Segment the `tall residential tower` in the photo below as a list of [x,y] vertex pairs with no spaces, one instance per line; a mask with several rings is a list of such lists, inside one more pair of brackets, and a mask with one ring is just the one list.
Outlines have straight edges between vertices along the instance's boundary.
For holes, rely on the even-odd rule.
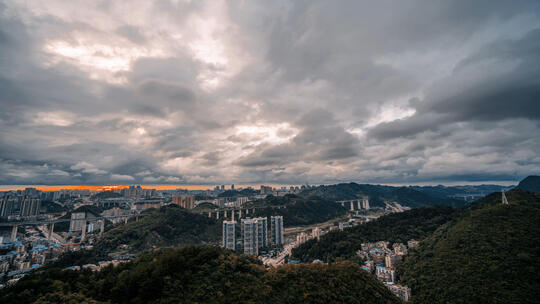
[[271,237],[272,245],[275,246],[282,246],[283,244],[283,217],[281,216],[271,216]]
[[236,221],[223,221],[223,226],[222,243],[222,247],[233,250],[235,250],[236,238]]
[[241,220],[241,229],[243,240],[243,250],[245,254],[254,255],[258,255],[259,242],[258,235],[258,224],[256,219],[247,218]]

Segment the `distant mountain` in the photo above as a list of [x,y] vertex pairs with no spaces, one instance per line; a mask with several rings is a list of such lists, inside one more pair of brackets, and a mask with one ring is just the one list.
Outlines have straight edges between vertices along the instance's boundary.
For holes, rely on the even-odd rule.
[[417,208],[402,212],[382,216],[373,221],[340,231],[332,231],[327,234],[322,236],[319,241],[313,239],[292,250],[292,256],[306,262],[310,262],[316,259],[320,259],[328,262],[349,259],[356,260],[356,250],[361,249],[361,243],[370,242],[374,242],[384,240],[393,243],[395,242],[404,243],[411,239],[420,240],[428,236],[443,224],[453,219],[456,215],[457,211],[451,207],[445,206],[436,206],[432,207],[427,207]]
[[540,247],[538,241],[540,237],[540,196],[514,188],[506,194],[510,205],[502,205],[500,192],[493,193],[461,210],[458,218],[443,225],[421,243],[420,247],[409,255],[399,270],[402,283],[412,288],[412,303],[538,303],[538,292],[540,288]]
[[451,206],[456,207],[465,204],[465,202],[461,200],[454,199],[448,198],[443,198],[429,195],[420,191],[407,187],[399,187],[393,191],[380,196],[384,199],[397,202],[404,206],[415,208],[426,206],[432,206],[436,205],[447,206]]
[[53,269],[38,272],[23,278],[14,286],[0,289],[0,302],[5,303],[193,303],[387,303],[402,303],[387,288],[370,274],[364,271],[356,264],[348,262],[336,263],[329,265],[316,264],[306,265],[287,265],[266,270],[258,260],[215,247],[190,246],[180,249],[161,249],[140,258],[133,262],[103,269],[99,271],[77,271]]
[[394,201],[400,203],[401,205],[413,208],[425,206],[440,205],[458,206],[464,204],[464,201],[451,198],[436,196],[408,187],[398,187],[379,185],[349,183],[345,184],[326,185],[310,188],[303,191],[298,195],[305,197],[320,197],[332,200],[347,200],[359,198],[366,196],[369,197],[371,207],[385,207],[385,201]]
[[445,186],[441,185],[433,186],[409,186],[409,188],[422,192],[431,196],[443,198],[452,198],[461,197],[478,199],[486,195],[491,193],[496,192],[503,190],[507,191],[513,188],[513,186],[507,186],[487,184],[481,185],[473,185],[451,186]]
[[303,190],[300,194],[300,196],[308,197],[315,196],[333,200],[347,200],[359,198],[363,196],[368,196],[377,197],[386,193],[393,191],[395,187],[379,185],[375,185],[351,183],[340,183],[342,184],[330,185],[323,185]]
[[540,193],[540,176],[529,176],[524,179],[518,184],[517,188],[527,191],[531,192]]

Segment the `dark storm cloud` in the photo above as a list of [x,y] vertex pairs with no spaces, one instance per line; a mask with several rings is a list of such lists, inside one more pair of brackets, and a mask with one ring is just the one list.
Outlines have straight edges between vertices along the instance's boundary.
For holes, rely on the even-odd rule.
[[503,119],[522,118],[538,120],[540,116],[540,29],[536,29],[529,32],[521,39],[500,41],[484,47],[480,51],[461,61],[454,70],[451,76],[442,80],[428,91],[428,95],[421,101],[417,100],[411,103],[416,109],[416,114],[409,118],[379,125],[369,133],[379,138],[389,138],[412,135],[426,131],[435,131],[444,124],[466,121],[495,121]]
[[342,2],[285,0],[272,2],[168,1],[100,2],[71,2],[7,1],[0,3],[0,183],[102,184],[107,183],[210,183],[241,182],[312,183],[354,180],[363,182],[512,181],[540,170],[540,104],[540,1],[368,1]]

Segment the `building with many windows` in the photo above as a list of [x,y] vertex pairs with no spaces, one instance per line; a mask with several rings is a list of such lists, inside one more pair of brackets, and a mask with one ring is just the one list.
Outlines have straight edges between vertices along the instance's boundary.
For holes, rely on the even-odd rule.
[[315,227],[312,231],[312,238],[317,238],[317,240],[319,240],[321,235],[321,229],[317,227]]
[[243,241],[243,250],[245,254],[254,255],[258,255],[259,243],[259,235],[258,228],[259,226],[257,220],[255,219],[246,218],[241,220],[241,230]]
[[268,225],[266,217],[260,217],[256,218],[250,218],[242,219],[242,231],[241,231],[243,239],[244,249],[244,253],[248,254],[257,255],[259,248],[268,247]]
[[258,244],[259,248],[264,248],[268,247],[268,228],[267,217],[261,217],[253,219],[257,221],[258,229]]
[[271,238],[272,246],[282,246],[284,238],[283,237],[283,217],[281,216],[271,216]]
[[172,198],[172,202],[175,204],[180,206],[186,209],[193,209],[195,206],[195,197],[191,195],[186,195],[188,196],[175,196]]
[[376,266],[376,276],[379,280],[383,282],[394,283],[396,278],[395,274],[395,270],[389,269],[385,267],[381,266]]
[[403,301],[405,302],[409,301],[409,300],[411,296],[411,290],[409,287],[397,284],[387,283],[384,284],[398,297]]
[[3,197],[5,198],[0,199],[0,217],[4,218],[8,218],[12,214],[15,207],[15,200],[14,198],[10,196]]
[[222,243],[222,247],[233,250],[235,250],[236,238],[236,221],[223,221]]

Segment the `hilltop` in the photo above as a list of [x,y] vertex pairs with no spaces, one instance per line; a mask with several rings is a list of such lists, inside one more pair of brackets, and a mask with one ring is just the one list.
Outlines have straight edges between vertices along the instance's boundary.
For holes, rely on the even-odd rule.
[[287,265],[272,269],[265,269],[260,262],[245,255],[241,255],[216,247],[191,246],[178,249],[162,249],[143,256],[132,262],[94,272],[88,270],[80,271],[53,269],[39,272],[23,278],[14,286],[0,290],[0,301],[4,303],[31,303],[35,302],[50,303],[66,302],[117,303],[401,303],[394,295],[371,275],[361,270],[358,265],[348,262],[337,263],[330,265],[315,264],[309,265]]
[[527,191],[531,192],[540,193],[540,176],[529,176],[524,179],[518,184],[517,188]]
[[510,205],[501,205],[501,193],[493,193],[462,210],[458,219],[442,226],[421,243],[420,247],[409,256],[399,270],[402,283],[412,288],[413,303],[537,303],[540,288],[540,247],[538,243],[540,236],[540,196],[535,194],[516,189],[506,193]]

